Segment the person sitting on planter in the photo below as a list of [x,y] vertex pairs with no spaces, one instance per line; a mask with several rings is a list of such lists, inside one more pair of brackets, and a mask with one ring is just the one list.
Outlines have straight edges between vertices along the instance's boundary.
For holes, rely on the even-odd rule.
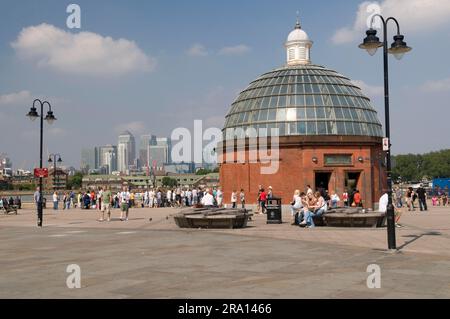
[[206,189],[206,191],[204,195],[201,200],[201,204],[205,207],[209,208],[214,207],[214,198],[209,189]]
[[325,200],[321,195],[320,192],[315,192],[314,196],[317,200],[316,204],[312,206],[309,206],[309,208],[305,213],[304,219],[300,224],[301,226],[305,225],[308,228],[314,228],[315,226],[314,222],[313,217],[318,217],[323,215],[327,210],[327,204]]
[[298,220],[299,211],[303,208],[301,196],[299,190],[295,190],[293,197],[293,201],[291,203],[291,208],[292,224],[290,225],[296,225],[298,224],[297,220]]

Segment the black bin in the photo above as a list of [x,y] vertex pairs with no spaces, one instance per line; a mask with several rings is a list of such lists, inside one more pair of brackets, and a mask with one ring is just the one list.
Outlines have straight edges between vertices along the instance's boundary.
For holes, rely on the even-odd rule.
[[269,199],[267,199],[266,209],[267,217],[267,224],[282,224],[282,211],[281,198],[273,197]]

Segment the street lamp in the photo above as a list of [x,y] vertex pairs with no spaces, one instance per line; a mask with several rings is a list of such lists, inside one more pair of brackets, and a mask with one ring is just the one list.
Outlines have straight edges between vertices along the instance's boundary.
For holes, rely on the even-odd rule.
[[[400,27],[398,22],[395,18],[391,17],[387,19],[377,13],[371,18],[371,28],[366,31],[366,37],[361,45],[359,45],[359,48],[364,49],[372,56],[376,53],[378,48],[383,47],[384,61],[384,79],[385,101],[385,122],[386,138],[388,139],[388,143],[386,153],[387,181],[388,191],[387,222],[388,250],[396,250],[395,216],[393,203],[392,200],[392,183],[391,160],[390,148],[391,150],[390,131],[389,102],[389,89],[388,66],[388,53],[393,54],[399,61],[403,56],[404,54],[412,50],[404,41],[404,36],[400,34]],[[394,41],[389,49],[388,47],[387,36],[387,25],[390,21],[395,21],[397,28],[397,35],[394,36]],[[382,43],[376,35],[377,31],[372,28],[373,22],[376,17],[380,18],[383,24],[383,34],[384,38]]]
[[[42,102],[41,100],[35,99],[29,112],[26,116],[32,121],[33,121],[40,117],[40,169],[44,168],[43,167],[43,132],[44,110],[44,105],[47,104],[48,106],[48,111],[45,119],[50,126],[56,119],[51,109],[51,104],[47,101]],[[38,227],[42,227],[43,219],[43,198],[42,194],[43,184],[43,178],[39,176],[39,195],[37,211],[37,216],[38,218],[37,223]],[[36,103],[39,103],[41,111],[39,115],[35,106]]]
[[[62,163],[61,155],[58,153],[56,154],[50,154],[49,156],[48,163],[54,163],[54,168],[53,175],[54,175],[53,182],[53,186],[55,192],[57,189],[57,183],[56,185],[57,177],[57,172],[56,174],[57,167],[57,163]],[[58,156],[58,160],[57,158]]]

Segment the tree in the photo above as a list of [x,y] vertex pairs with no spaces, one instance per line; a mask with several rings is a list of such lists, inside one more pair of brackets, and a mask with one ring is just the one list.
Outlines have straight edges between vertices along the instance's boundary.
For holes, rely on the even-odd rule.
[[393,168],[393,176],[394,180],[401,176],[403,181],[421,181],[425,175],[426,176],[432,179],[442,177],[440,178],[450,177],[450,149],[446,150],[443,150],[436,152],[427,153],[422,155],[410,154],[393,156],[393,161],[395,165]]
[[210,171],[212,170],[201,168],[196,171],[196,175],[206,175],[212,172]]
[[177,180],[173,178],[169,177],[165,176],[167,177],[163,177],[162,181],[162,185],[164,186],[171,187],[176,187],[178,184]]
[[81,172],[78,172],[73,175],[75,176],[70,177],[68,182],[67,184],[67,188],[70,189],[81,189],[82,185],[82,181],[83,175]]

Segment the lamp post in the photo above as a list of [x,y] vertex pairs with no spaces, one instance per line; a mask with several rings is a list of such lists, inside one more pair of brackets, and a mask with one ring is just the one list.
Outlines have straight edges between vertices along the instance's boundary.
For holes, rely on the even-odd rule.
[[[388,53],[393,54],[396,59],[400,60],[404,54],[412,50],[404,41],[404,36],[400,34],[400,27],[398,22],[393,16],[386,19],[382,16],[376,13],[371,20],[371,28],[365,32],[367,35],[362,44],[359,45],[359,48],[364,49],[372,56],[375,54],[378,48],[383,47],[384,61],[384,80],[385,102],[385,122],[386,138],[388,139],[388,143],[386,153],[386,160],[388,192],[387,223],[388,249],[391,250],[396,250],[395,216],[393,203],[392,200],[392,183],[391,160],[390,124],[389,109],[389,89],[388,66]],[[394,36],[394,41],[389,49],[388,47],[387,36],[387,26],[390,21],[395,21],[397,28],[397,35]],[[372,26],[375,18],[379,17],[383,25],[383,42],[380,42],[379,38],[376,36],[377,32]]]
[[[41,100],[35,99],[29,112],[27,115],[31,121],[33,121],[40,117],[40,169],[44,168],[43,167],[43,132],[44,110],[44,105],[47,104],[48,106],[48,111],[45,119],[50,126],[56,119],[52,112],[50,103],[47,101],[42,102]],[[39,176],[39,195],[37,211],[37,223],[38,227],[42,227],[43,219],[43,197],[42,193],[43,185],[43,178]],[[36,103],[39,103],[41,111],[39,115],[35,106]]]
[[57,183],[56,185],[57,177],[57,163],[61,163],[62,161],[61,156],[58,152],[57,154],[50,154],[49,157],[48,162],[49,164],[54,163],[53,180],[53,188],[55,192],[57,189]]

